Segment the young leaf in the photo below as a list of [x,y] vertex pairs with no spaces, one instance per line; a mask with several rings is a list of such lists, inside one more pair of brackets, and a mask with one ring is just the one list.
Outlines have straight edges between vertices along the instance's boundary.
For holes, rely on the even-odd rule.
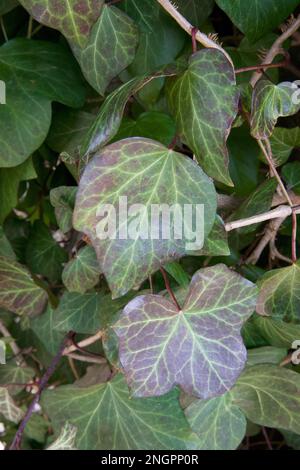
[[110,382],[86,388],[81,388],[74,386],[63,386],[51,391],[47,391],[43,394],[42,403],[45,410],[50,417],[56,429],[60,429],[66,421],[76,425],[80,430],[77,436],[76,445],[79,449],[100,450],[127,450],[152,449],[183,450],[195,448],[197,444],[197,438],[190,430],[179,405],[177,390],[161,398],[135,399],[130,397],[126,384],[120,373]]
[[221,395],[234,385],[246,362],[246,351],[240,333],[242,325],[254,311],[256,298],[256,289],[253,284],[230,270],[224,265],[217,265],[210,268],[201,269],[194,275],[182,310],[178,311],[172,302],[158,295],[148,295],[137,297],[126,306],[120,319],[114,327],[119,338],[120,354],[120,361],[125,370],[126,378],[135,396],[145,396],[162,395],[176,385],[180,385],[186,393],[205,398]]
[[37,315],[43,311],[48,298],[46,291],[37,285],[33,280],[28,270],[23,266],[9,258],[0,257],[0,307],[20,315]]
[[100,15],[105,0],[85,0],[78,2],[67,0],[60,0],[59,3],[55,0],[20,0],[20,2],[37,21],[45,25],[59,30],[71,43],[82,47],[86,45],[92,27]]
[[283,82],[278,85],[275,85],[270,81],[263,79],[258,82],[254,88],[252,100],[251,121],[251,134],[258,139],[264,139],[269,138],[272,134],[275,126],[279,117],[286,117],[297,113],[300,108],[300,103],[294,99],[295,93],[295,88],[293,87],[291,82]]
[[77,292],[83,294],[87,291],[95,286],[99,281],[100,270],[95,251],[91,246],[85,246],[77,253],[76,257],[68,262],[64,268],[62,275],[63,282],[69,292]]
[[235,82],[235,75],[232,66],[221,51],[213,49],[204,49],[192,55],[190,59],[188,68],[181,76],[171,79],[167,90],[170,107],[175,119],[181,137],[196,155],[199,162],[208,175],[227,185],[232,185],[228,169],[228,153],[226,142],[233,122],[238,112],[239,92]]
[[98,92],[103,95],[109,83],[115,77],[133,61],[138,40],[137,29],[135,25],[131,19],[117,8],[104,5],[101,15],[93,28],[88,42],[84,48],[74,50],[84,75],[87,80],[93,87]]
[[[203,223],[205,237],[211,230],[216,215],[216,194],[212,182],[192,160],[163,146],[155,141],[139,138],[124,140],[106,147],[99,155],[95,157],[86,168],[81,179],[77,196],[73,222],[76,230],[83,232],[92,240],[101,268],[107,279],[114,298],[122,296],[131,289],[137,287],[150,275],[166,262],[180,258],[186,253],[187,247],[191,242],[184,234],[181,240],[171,236],[165,240],[161,235],[156,239],[151,239],[151,233],[145,234],[149,238],[143,239],[138,234],[138,230],[151,227],[151,204],[166,204],[170,207],[174,204],[204,204],[205,216]],[[121,232],[125,228],[121,224],[117,226],[113,211],[109,212],[107,219],[108,227],[113,227],[113,237],[102,240],[96,235],[101,218],[97,213],[103,204],[114,204],[115,214],[119,213],[119,199],[122,195],[127,197],[127,207],[137,204],[143,204],[143,211],[139,211],[141,221],[137,221],[137,214],[128,214],[127,220],[128,236],[124,237]],[[170,222],[171,234],[174,227],[174,220],[171,215]],[[135,235],[129,238],[129,230],[134,226]],[[142,194],[139,188],[143,188]]]
[[273,428],[280,428],[295,432],[300,434],[300,376],[295,372],[269,364],[253,366],[246,369],[231,392],[234,403],[245,413],[248,419],[257,424]]
[[280,319],[287,322],[300,323],[300,263],[299,261],[288,267],[272,270],[265,274],[258,284],[260,290],[257,303],[256,310],[260,315],[269,315],[276,319]]
[[236,26],[253,42],[264,36],[267,32],[271,31],[286,19],[294,10],[299,4],[299,0],[252,0],[249,2],[245,2],[245,0],[216,0],[218,5],[229,17]]
[[234,404],[230,393],[226,393],[219,397],[212,398],[205,400],[196,400],[185,410],[185,414],[190,424],[192,429],[200,437],[200,450],[234,450],[239,446],[245,435],[246,431],[246,419],[242,411]]

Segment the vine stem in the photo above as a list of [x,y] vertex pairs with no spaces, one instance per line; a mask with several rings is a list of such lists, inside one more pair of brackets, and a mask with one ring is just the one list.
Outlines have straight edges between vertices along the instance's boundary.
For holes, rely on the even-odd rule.
[[277,68],[284,67],[288,65],[288,61],[286,60],[273,64],[274,63],[270,63],[262,65],[258,65],[245,67],[241,68],[235,70],[235,73],[238,74],[251,71],[263,71],[266,69]]
[[228,232],[239,228],[244,227],[258,223],[259,223],[273,219],[284,218],[284,219],[293,214],[300,214],[300,206],[291,207],[286,205],[282,205],[274,209],[251,217],[230,222],[225,223],[225,230]]
[[287,201],[290,206],[293,207],[293,204],[289,195],[278,173],[274,164],[271,152],[271,147],[270,143],[268,139],[265,139],[265,144],[266,142],[267,150],[265,147],[262,141],[263,140],[257,139],[257,141],[267,160],[270,167],[275,177],[276,178],[281,189],[286,198]]
[[[181,27],[185,31],[192,36],[193,26],[176,8],[169,0],[156,0],[173,18]],[[200,43],[207,48],[213,48],[217,49],[223,53],[231,64],[234,69],[234,66],[232,60],[229,54],[216,42],[205,34],[198,30],[195,36],[196,40]]]
[[[272,63],[275,57],[282,52],[282,47],[283,43],[299,29],[300,25],[300,14],[285,30],[276,40],[265,57],[261,65],[263,66],[268,63]],[[250,82],[253,88],[262,75],[262,72],[255,72],[252,77]]]
[[297,216],[296,212],[293,212],[292,215],[292,259],[293,263],[296,263],[297,259],[296,245],[297,229]]
[[22,437],[27,424],[31,417],[34,411],[35,407],[38,403],[40,399],[42,393],[47,385],[49,380],[55,371],[63,355],[64,350],[69,343],[72,337],[73,332],[69,332],[64,339],[60,347],[58,352],[47,369],[45,373],[39,382],[38,387],[38,391],[35,396],[27,410],[23,419],[21,422],[16,434],[10,447],[9,450],[19,450],[20,448]]
[[[83,340],[77,344],[76,345],[72,344],[64,349],[63,353],[61,354],[64,356],[69,355],[74,352],[78,350],[78,346],[82,349],[89,346],[93,344],[102,338],[103,334],[104,333],[100,330],[94,335]],[[72,331],[71,336],[71,341],[74,335],[74,334]]]
[[179,312],[181,309],[181,308],[170,285],[168,277],[166,272],[161,266],[160,270],[163,276],[166,288],[169,294],[178,310]]

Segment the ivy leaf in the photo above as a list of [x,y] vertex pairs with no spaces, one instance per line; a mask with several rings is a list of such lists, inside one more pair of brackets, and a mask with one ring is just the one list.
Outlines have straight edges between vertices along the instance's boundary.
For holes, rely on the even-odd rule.
[[176,4],[180,12],[190,23],[196,27],[201,27],[213,11],[214,4],[214,0],[176,0]]
[[37,21],[45,25],[59,30],[71,43],[82,47],[86,45],[88,39],[93,25],[99,16],[105,0],[86,0],[80,1],[60,0],[59,5],[56,0],[20,0],[20,2]]
[[200,450],[234,450],[239,446],[245,435],[246,431],[246,419],[242,411],[234,404],[230,393],[225,393],[224,395],[206,400],[196,400],[185,409],[185,414],[192,429],[200,437]]
[[270,81],[263,79],[256,84],[253,92],[251,116],[251,135],[258,139],[264,139],[269,138],[272,134],[275,126],[279,117],[286,117],[297,113],[300,108],[299,100],[295,99],[295,89],[292,82],[283,82],[277,85],[275,85]]
[[280,319],[287,322],[300,323],[300,261],[297,262],[288,267],[272,270],[265,274],[258,284],[260,290],[257,302],[256,311],[261,315],[267,315],[271,316],[275,319]]
[[300,325],[298,325],[287,323],[281,320],[270,318],[272,317],[265,317],[258,315],[254,315],[253,320],[254,324],[260,335],[262,335],[269,344],[278,348],[290,348],[292,344],[296,339],[300,338]]
[[113,78],[130,65],[134,58],[138,39],[137,29],[133,21],[125,14],[117,8],[104,5],[100,16],[97,22],[93,27],[88,42],[84,48],[74,48],[74,51],[85,77],[90,84],[102,95]]
[[10,258],[14,260],[16,260],[16,256],[14,251],[2,227],[0,227],[0,256],[3,257]]
[[68,257],[67,252],[56,242],[47,226],[40,220],[38,220],[33,225],[26,248],[26,258],[27,264],[33,273],[42,275],[48,278],[49,280],[54,282],[60,278],[63,268],[63,264],[67,261]]
[[[274,130],[270,139],[271,149],[272,147],[273,160],[276,166],[279,166],[285,163],[289,158],[292,152],[295,147],[300,147],[300,128],[284,128],[276,127]],[[262,160],[266,163],[265,155],[261,155]]]
[[77,292],[83,294],[87,291],[95,286],[99,281],[99,274],[100,276],[99,265],[95,251],[91,246],[85,246],[77,253],[76,257],[68,262],[64,268],[62,275],[63,282],[69,292]]
[[123,377],[119,374],[110,382],[86,388],[81,388],[74,386],[66,386],[60,387],[53,391],[47,391],[43,394],[42,403],[45,410],[50,417],[55,428],[59,429],[67,421],[77,426],[80,431],[77,436],[76,445],[79,449],[98,450],[126,450],[153,449],[182,450],[195,448],[197,442],[186,421],[179,405],[177,390],[161,398],[135,399],[131,398]]
[[272,364],[279,365],[283,359],[287,356],[287,349],[270,346],[266,346],[264,347],[260,347],[251,349],[248,351],[248,355],[247,366],[251,366],[259,364],[264,364],[268,363]]
[[66,422],[62,428],[60,433],[56,440],[45,450],[59,451],[66,450],[76,450],[75,444],[76,438],[78,432],[78,428],[68,422]]
[[272,0],[251,0],[251,2],[247,3],[243,0],[216,0],[218,5],[229,17],[236,26],[253,42],[264,36],[267,32],[271,31],[283,22],[294,10],[299,4],[299,0],[276,0],[276,3]]
[[79,333],[94,334],[95,331],[104,330],[113,322],[116,314],[132,299],[133,294],[129,294],[125,297],[113,301],[110,295],[103,295],[99,293],[89,293],[85,294],[71,293],[66,292],[62,297],[53,317],[53,328],[58,331],[67,332],[71,330],[75,331]]
[[[76,230],[83,232],[90,238],[95,248],[102,272],[105,274],[114,298],[122,296],[131,289],[140,286],[141,282],[167,262],[182,257],[186,252],[186,246],[193,242],[184,235],[180,241],[171,236],[169,240],[159,235],[158,239],[143,239],[136,234],[125,239],[119,231],[125,227],[114,227],[115,238],[102,240],[97,237],[98,224],[101,219],[97,213],[100,204],[113,204],[119,214],[119,196],[127,196],[128,207],[134,204],[144,204],[143,213],[140,211],[140,227],[151,227],[151,204],[180,204],[181,208],[185,204],[205,204],[204,237],[210,232],[215,218],[216,210],[216,194],[212,182],[192,160],[163,146],[155,141],[139,138],[120,141],[107,147],[88,164],[81,179],[77,196],[73,222]],[[127,223],[129,236],[130,226],[135,223],[137,216],[128,214]],[[108,214],[108,224],[114,223],[114,213]],[[171,234],[175,223],[171,216],[170,221]],[[143,188],[142,195],[139,188]]]
[[137,119],[124,118],[122,122],[119,130],[113,140],[115,142],[130,137],[146,137],[158,141],[167,146],[170,145],[176,134],[176,127],[172,118],[168,115],[160,112],[151,111],[149,112],[145,112],[139,115]]
[[247,368],[243,373],[235,386],[231,392],[234,402],[244,412],[248,419],[257,424],[273,428],[282,428],[296,433],[300,433],[300,376],[295,372],[269,364],[267,365],[259,365]]
[[77,191],[77,187],[62,186],[57,188],[52,189],[50,193],[50,200],[52,205],[55,209],[55,213],[58,224],[63,233],[69,232],[73,228],[72,220],[75,201]]
[[242,325],[254,311],[256,298],[256,289],[253,284],[230,270],[224,265],[217,265],[210,268],[201,269],[193,276],[188,294],[181,311],[177,311],[175,305],[168,300],[158,295],[148,295],[137,297],[126,306],[120,319],[113,328],[119,337],[120,361],[125,370],[126,378],[135,396],[145,396],[162,395],[176,385],[180,385],[185,392],[206,399],[224,393],[234,385],[245,364],[246,352],[240,333]]
[[[1,144],[0,163],[1,167],[15,167],[27,159],[44,141],[48,133],[51,121],[51,101],[57,101],[72,107],[79,107],[83,105],[85,97],[85,90],[78,66],[75,60],[67,49],[57,44],[44,41],[28,41],[27,39],[17,38],[6,43],[0,47],[0,70],[1,78],[6,84],[6,105],[0,107],[0,119],[3,124],[0,129],[0,140]],[[18,128],[18,134],[14,130]]]
[[3,415],[5,419],[9,421],[17,424],[23,417],[23,411],[16,405],[14,401],[10,396],[6,388],[2,388],[0,385],[0,415]]
[[58,331],[54,328],[54,324],[57,311],[48,306],[45,313],[31,320],[30,325],[31,328],[36,335],[43,344],[46,349],[52,356],[56,355],[62,342],[64,335],[62,332]]
[[28,270],[23,266],[10,258],[0,257],[0,307],[20,315],[30,315],[42,313],[48,298],[47,293],[34,282]]
[[176,74],[179,70],[175,67],[169,67],[169,68],[151,75],[147,75],[136,77],[126,83],[111,93],[104,102],[96,119],[87,134],[82,146],[82,155],[88,160],[89,155],[93,154],[108,143],[117,133],[120,127],[126,104],[130,97],[135,94],[148,83],[149,83],[154,79],[163,76]]
[[211,231],[204,243],[203,248],[197,254],[203,256],[230,256],[230,250],[228,244],[228,238],[227,233],[225,229],[223,220],[217,215],[215,222]]
[[238,112],[239,92],[236,86],[234,70],[225,55],[216,49],[203,49],[192,55],[190,59],[188,68],[181,76],[171,79],[167,90],[170,107],[175,119],[181,137],[192,150],[206,173],[215,179],[227,185],[232,186],[232,182],[228,170],[228,153],[226,142],[233,122]]
[[287,184],[288,189],[293,191],[294,192],[299,195],[300,193],[300,163],[298,162],[292,162],[287,164],[282,168],[282,169],[281,173],[283,178]]

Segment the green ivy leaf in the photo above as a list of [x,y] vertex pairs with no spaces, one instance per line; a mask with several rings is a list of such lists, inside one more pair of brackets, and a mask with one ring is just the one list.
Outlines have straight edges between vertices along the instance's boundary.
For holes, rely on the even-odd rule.
[[52,205],[55,209],[55,213],[58,224],[63,233],[67,233],[72,229],[73,225],[72,221],[73,213],[77,191],[77,187],[62,186],[57,188],[52,189],[50,193],[50,200]]
[[[48,133],[51,121],[51,101],[57,101],[72,107],[79,107],[83,105],[85,96],[85,89],[83,85],[79,69],[74,59],[68,50],[60,45],[44,41],[28,41],[27,39],[17,38],[6,43],[0,47],[0,72],[1,78],[6,84],[6,105],[0,106],[0,119],[2,123],[0,130],[0,140],[1,144],[0,157],[0,166],[5,167],[14,167],[25,161],[44,141]],[[14,129],[18,129],[17,134]]]
[[20,315],[29,315],[38,314],[42,312],[45,306],[48,297],[46,292],[34,282],[29,272],[26,268],[10,258],[0,257],[0,307]]
[[274,319],[270,317],[265,317],[258,315],[254,315],[254,324],[258,331],[260,335],[262,335],[268,343],[276,347],[281,348],[285,348],[290,349],[290,348],[295,340],[300,339],[300,325],[290,324],[278,319]]
[[[24,388],[26,383],[30,382],[33,377],[34,377],[35,373],[34,369],[28,367],[24,367],[18,366],[14,364],[8,363],[4,367],[0,367],[0,387],[6,384],[10,384],[11,385],[8,389],[11,395],[15,395],[19,393]],[[23,383],[24,385],[19,385]]]
[[201,27],[213,11],[214,4],[214,0],[176,0],[176,4],[180,13],[195,27]]
[[56,0],[20,0],[20,2],[37,21],[45,25],[59,30],[71,43],[82,47],[86,45],[89,36],[93,25],[97,20],[101,12],[105,0],[85,0],[78,2],[67,0],[60,0],[59,4]]
[[300,377],[298,373],[273,365],[270,364],[253,366],[246,369],[231,392],[235,404],[241,408],[249,420],[257,424],[273,428],[280,428],[295,432],[300,434]]
[[33,273],[43,275],[53,282],[60,279],[63,268],[63,265],[68,259],[67,253],[54,239],[48,227],[40,220],[34,222],[26,248],[26,258],[27,264]]
[[[91,240],[95,248],[102,272],[105,274],[114,298],[122,296],[131,289],[140,286],[141,282],[167,262],[183,256],[186,252],[187,239],[184,235],[182,240],[170,239],[144,240],[137,236],[118,240],[122,227],[115,227],[115,239],[100,240],[97,236],[97,226],[100,221],[97,211],[100,204],[114,204],[118,213],[119,196],[127,196],[128,207],[134,204],[144,204],[144,211],[140,215],[141,228],[145,226],[146,221],[151,227],[151,204],[181,204],[204,204],[205,209],[204,232],[205,237],[210,231],[215,218],[216,210],[216,194],[212,183],[197,165],[190,159],[165,147],[154,141],[140,138],[124,140],[106,147],[101,153],[92,160],[85,170],[81,179],[77,196],[73,222],[76,230],[84,232]],[[136,219],[136,214],[127,216],[128,228]],[[170,230],[174,225],[174,221],[171,217]],[[114,215],[110,213],[111,219],[112,224],[114,220]],[[143,187],[143,193],[138,189]]]
[[76,445],[79,449],[110,450],[126,450],[153,449],[182,450],[195,448],[197,439],[190,430],[179,405],[177,390],[161,398],[135,399],[131,398],[123,377],[119,374],[110,382],[86,388],[81,388],[74,386],[66,386],[60,387],[53,391],[47,391],[43,394],[42,403],[45,410],[50,417],[57,430],[67,421],[77,426],[80,430],[77,436]]
[[170,145],[176,134],[176,127],[172,118],[166,114],[154,111],[146,112],[139,115],[137,119],[124,118],[122,122],[119,130],[113,140],[115,142],[130,137],[143,137],[152,139],[158,141],[167,146]]
[[272,134],[275,126],[279,117],[286,117],[297,113],[300,108],[300,103],[295,94],[295,88],[291,82],[282,82],[278,86],[267,80],[261,79],[255,86],[252,99],[251,122],[251,134],[258,139],[264,139],[269,138]]
[[215,222],[211,231],[204,243],[203,248],[196,254],[203,256],[230,256],[230,249],[228,245],[228,238],[227,233],[225,229],[223,220],[217,215]]
[[270,31],[271,31],[282,23],[294,10],[299,4],[299,0],[270,0],[251,0],[250,2],[246,2],[243,0],[216,0],[218,5],[229,17],[236,26],[253,42],[257,40]]
[[127,67],[133,61],[138,40],[137,28],[132,20],[125,14],[117,8],[105,5],[97,22],[93,27],[88,42],[84,48],[75,48],[74,51],[85,77],[95,90],[104,95],[105,91],[111,80]]
[[64,337],[64,334],[54,328],[54,324],[57,311],[48,306],[46,312],[39,316],[31,320],[30,325],[31,328],[36,335],[43,344],[46,349],[52,356],[56,355],[58,351]]
[[227,185],[232,186],[232,182],[228,170],[228,153],[226,142],[233,122],[238,112],[239,91],[235,84],[235,76],[233,68],[224,54],[216,49],[204,49],[191,56],[188,68],[181,76],[171,79],[167,90],[170,107],[175,119],[181,137],[193,151],[196,155],[199,162],[208,175]]
[[19,423],[23,417],[23,411],[16,405],[14,401],[10,396],[7,389],[0,386],[0,415],[4,416],[4,418],[11,422],[15,423]]
[[272,346],[267,346],[261,347],[251,349],[248,351],[248,355],[247,366],[253,366],[259,364],[272,364],[279,365],[283,359],[287,356],[287,349],[283,348],[280,348]]
[[112,300],[110,295],[104,295],[100,293],[90,293],[82,294],[65,292],[61,299],[58,307],[53,318],[53,326],[57,331],[61,331],[66,333],[71,330],[85,334],[92,334],[100,330],[106,330],[116,319],[120,310],[133,298],[134,294],[131,293],[120,299]]
[[300,193],[300,162],[295,161],[297,162],[292,162],[285,165],[282,169],[281,174],[287,185],[287,188],[292,191],[299,195]]
[[193,277],[182,310],[178,311],[172,302],[158,295],[145,295],[136,298],[126,306],[120,319],[113,327],[119,338],[120,362],[124,368],[127,380],[135,396],[144,396],[162,395],[176,385],[180,385],[186,393],[205,398],[216,396],[226,392],[234,385],[246,362],[246,351],[240,333],[242,325],[254,311],[256,298],[256,289],[253,284],[230,270],[224,264],[199,270]]
[[0,227],[0,256],[3,257],[10,258],[14,260],[16,259],[16,256],[10,243],[2,227]]
[[234,450],[239,446],[245,435],[246,431],[246,419],[242,411],[234,404],[230,393],[225,393],[224,395],[206,400],[196,400],[185,410],[185,414],[190,424],[192,429],[200,437],[200,450]]
[[[288,129],[290,128],[284,128],[276,127],[274,130],[270,139],[271,149],[272,147],[273,160],[276,166],[280,166],[286,162],[289,158],[294,148],[300,147],[300,129],[299,127]],[[261,155],[261,159],[266,163],[267,163],[264,155]]]
[[68,262],[64,268],[62,275],[63,282],[69,292],[77,292],[83,294],[87,291],[95,286],[99,281],[100,270],[95,251],[91,246],[85,246],[77,253],[76,257]]
[[260,290],[256,308],[257,313],[261,315],[267,315],[271,316],[275,319],[280,319],[289,322],[300,323],[300,263],[299,261],[288,267],[272,270],[265,274],[258,284]]

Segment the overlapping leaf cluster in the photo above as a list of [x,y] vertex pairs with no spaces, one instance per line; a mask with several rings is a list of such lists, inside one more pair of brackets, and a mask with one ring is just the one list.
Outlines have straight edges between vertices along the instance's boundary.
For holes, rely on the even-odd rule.
[[[255,216],[287,203],[300,207],[299,117],[300,99],[297,83],[299,46],[297,34],[283,43],[276,57],[286,57],[285,69],[265,67],[256,83],[247,67],[260,64],[262,50],[268,51],[283,32],[291,28],[300,9],[300,0],[177,0],[175,10],[193,26],[209,34],[199,47],[157,0],[78,0],[0,0],[1,35],[0,56],[1,103],[0,114],[0,418],[5,430],[0,440],[9,446],[41,378],[70,331],[74,342],[63,352],[59,366],[41,398],[41,412],[32,415],[22,436],[22,449],[157,449],[178,450],[201,449],[222,450],[244,448],[264,426],[282,434],[288,447],[299,448],[300,424],[300,362],[296,349],[300,344],[300,261],[295,258],[299,240],[295,216],[262,221]],[[163,237],[159,227],[155,238],[139,235],[149,234],[151,206],[192,205],[205,208],[200,217],[202,237],[191,246],[192,225],[179,237]],[[114,225],[112,212],[101,214],[98,207],[119,202],[126,195],[126,205],[137,208],[126,218],[126,228],[119,209],[120,225]],[[231,222],[251,217],[250,223],[229,231]],[[99,229],[110,226],[112,237],[99,237]],[[170,232],[175,228],[176,216],[169,213]],[[129,225],[134,236],[123,236]]]

